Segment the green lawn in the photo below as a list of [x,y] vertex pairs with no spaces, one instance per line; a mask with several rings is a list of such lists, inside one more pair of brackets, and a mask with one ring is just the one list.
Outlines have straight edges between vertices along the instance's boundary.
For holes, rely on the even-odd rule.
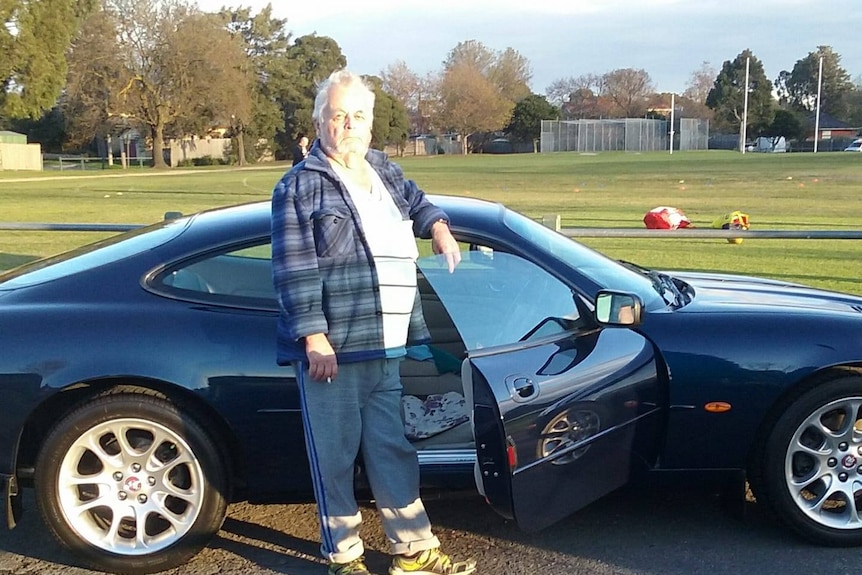
[[[443,156],[399,160],[408,177],[415,179],[427,192],[476,197],[499,201],[532,217],[560,213],[563,226],[643,228],[642,215],[653,207],[665,205],[682,209],[697,227],[708,227],[714,218],[736,209],[750,215],[752,229],[861,230],[862,222],[862,158],[857,154],[746,154],[712,151],[643,154],[607,153],[597,155],[559,154]],[[43,173],[0,172],[0,198],[5,222],[144,223],[161,219],[166,211],[192,212],[207,208],[268,198],[274,184],[287,167],[283,164],[249,169],[203,168],[155,172],[151,170]],[[624,258],[651,267],[761,274],[854,293],[862,293],[860,274],[862,243],[856,240],[790,240],[748,239],[736,246],[721,239],[648,239],[590,238],[582,241],[614,257]],[[101,234],[52,232],[4,232],[0,233],[0,270],[96,239]]]

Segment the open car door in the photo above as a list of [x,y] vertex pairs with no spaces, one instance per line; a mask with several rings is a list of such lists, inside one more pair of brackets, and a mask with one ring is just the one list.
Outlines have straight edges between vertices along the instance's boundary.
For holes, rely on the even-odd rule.
[[465,392],[472,407],[477,456],[477,484],[495,510],[529,530],[544,528],[627,482],[635,468],[651,464],[657,452],[664,402],[652,347],[640,334],[625,328],[601,328],[593,321],[590,310],[575,298],[570,287],[535,264],[516,255],[485,250],[462,252],[462,262],[452,274],[435,256],[419,259],[419,268],[447,310],[466,345],[468,357],[462,367]]

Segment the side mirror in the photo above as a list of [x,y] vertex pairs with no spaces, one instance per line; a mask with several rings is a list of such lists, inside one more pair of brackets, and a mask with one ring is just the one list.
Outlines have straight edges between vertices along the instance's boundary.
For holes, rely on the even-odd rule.
[[600,291],[596,297],[595,316],[598,324],[614,326],[635,326],[641,324],[643,304],[641,299],[636,295],[630,293],[606,291]]

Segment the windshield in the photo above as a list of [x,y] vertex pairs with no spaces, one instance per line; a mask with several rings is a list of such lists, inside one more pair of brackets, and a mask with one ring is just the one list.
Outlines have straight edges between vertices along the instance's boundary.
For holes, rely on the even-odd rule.
[[506,210],[503,219],[504,224],[527,242],[568,265],[604,289],[636,293],[646,300],[655,298],[657,294],[650,279],[642,274],[627,268],[619,263],[517,212]]
[[54,280],[100,266],[161,245],[180,234],[188,224],[188,218],[179,220],[170,220],[118,235],[54,256],[42,259],[20,266],[0,275],[0,291],[9,290]]

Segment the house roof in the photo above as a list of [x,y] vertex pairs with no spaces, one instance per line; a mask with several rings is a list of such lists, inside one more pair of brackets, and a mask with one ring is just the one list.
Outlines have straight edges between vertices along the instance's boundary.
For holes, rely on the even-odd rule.
[[[851,130],[856,128],[836,118],[826,112],[821,112],[819,119],[819,127],[821,130],[826,129],[846,129]],[[814,128],[816,121],[816,115],[812,112],[808,118],[811,127]]]

